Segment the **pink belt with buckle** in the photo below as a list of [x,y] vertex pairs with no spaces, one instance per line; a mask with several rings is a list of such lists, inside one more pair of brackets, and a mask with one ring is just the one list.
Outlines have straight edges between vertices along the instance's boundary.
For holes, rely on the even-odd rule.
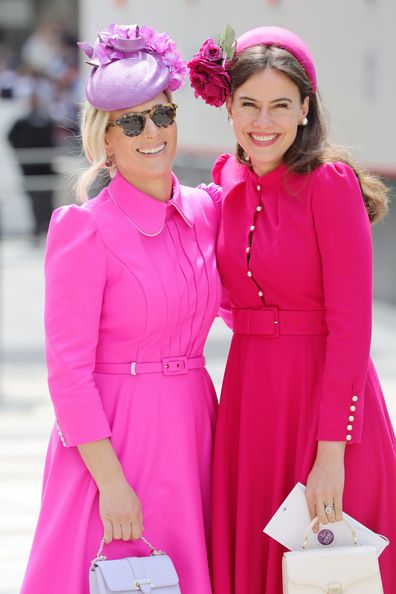
[[282,335],[328,335],[325,315],[325,311],[317,310],[280,310],[276,307],[267,307],[258,309],[233,309],[233,330],[235,334],[258,335],[272,337],[278,337]]
[[125,374],[135,375],[145,373],[162,373],[165,375],[179,375],[187,373],[189,370],[201,368],[205,366],[205,356],[190,358],[184,356],[179,357],[167,357],[158,362],[134,362],[128,363],[96,363],[94,373]]

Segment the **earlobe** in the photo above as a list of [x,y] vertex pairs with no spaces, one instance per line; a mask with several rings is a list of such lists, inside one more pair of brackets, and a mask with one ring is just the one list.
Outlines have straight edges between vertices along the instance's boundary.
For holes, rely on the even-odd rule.
[[309,97],[305,97],[305,98],[302,105],[302,115],[305,119],[308,115],[309,109]]
[[231,125],[233,121],[232,110],[231,108],[232,106],[231,98],[229,96],[226,100],[226,105],[228,122],[229,122]]

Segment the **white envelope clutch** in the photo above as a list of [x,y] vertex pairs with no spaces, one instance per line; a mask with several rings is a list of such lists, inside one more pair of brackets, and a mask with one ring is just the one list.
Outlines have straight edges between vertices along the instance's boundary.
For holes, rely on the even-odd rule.
[[[301,550],[305,533],[311,521],[305,496],[305,486],[298,482],[262,531],[290,550]],[[345,523],[340,522],[322,525],[318,534],[310,534],[307,548],[328,548],[334,546],[349,546],[351,542],[351,531]],[[359,545],[370,545],[376,548],[379,556],[390,542],[387,538],[374,532],[344,512],[344,516],[356,530]]]

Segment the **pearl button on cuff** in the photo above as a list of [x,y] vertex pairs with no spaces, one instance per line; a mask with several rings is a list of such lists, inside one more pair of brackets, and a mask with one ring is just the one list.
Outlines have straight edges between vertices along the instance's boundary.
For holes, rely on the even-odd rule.
[[248,271],[247,274],[248,277],[252,277],[252,272],[250,271]]
[[353,406],[350,407],[350,411],[353,412],[357,411],[356,410],[356,406],[351,405]]
[[263,292],[261,291],[259,291],[258,294],[259,297],[262,297],[263,296]]
[[352,436],[348,434],[346,437],[347,442],[348,441],[351,441],[352,440]]
[[259,212],[261,212],[263,207],[259,205],[259,206],[256,207],[256,211]]
[[353,427],[352,425],[347,425],[347,429],[348,431],[352,431]]
[[251,225],[250,227],[250,231],[254,231],[255,229],[255,225]]
[[349,416],[348,420],[351,422],[355,421],[354,420],[354,416],[350,415],[352,416]]
[[358,396],[354,395],[353,397],[352,395],[352,400],[353,402],[357,402],[358,400]]

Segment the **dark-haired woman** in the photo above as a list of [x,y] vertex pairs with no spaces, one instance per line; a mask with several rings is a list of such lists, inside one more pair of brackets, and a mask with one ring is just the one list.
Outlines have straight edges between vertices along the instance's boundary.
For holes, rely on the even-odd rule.
[[[370,357],[372,282],[372,251],[370,225],[386,213],[386,191],[381,182],[361,172],[329,144],[317,92],[315,68],[309,50],[295,34],[280,28],[266,27],[252,30],[238,39],[235,53],[228,70],[231,88],[226,107],[237,139],[237,156],[223,155],[215,162],[213,180],[223,187],[223,213],[217,252],[220,274],[232,300],[234,331],[222,392],[215,447],[214,473],[213,564],[215,594],[281,594],[281,547],[261,531],[298,480],[307,485],[306,495],[310,513],[324,523],[340,520],[343,509],[370,528],[389,537],[391,544],[380,557],[385,594],[391,594],[396,583],[396,465],[395,438],[377,376]],[[221,67],[219,61],[214,68],[205,45],[191,66],[193,87],[196,63],[208,61],[207,75]],[[224,76],[218,91],[224,93]],[[205,90],[196,92],[205,97]]]

